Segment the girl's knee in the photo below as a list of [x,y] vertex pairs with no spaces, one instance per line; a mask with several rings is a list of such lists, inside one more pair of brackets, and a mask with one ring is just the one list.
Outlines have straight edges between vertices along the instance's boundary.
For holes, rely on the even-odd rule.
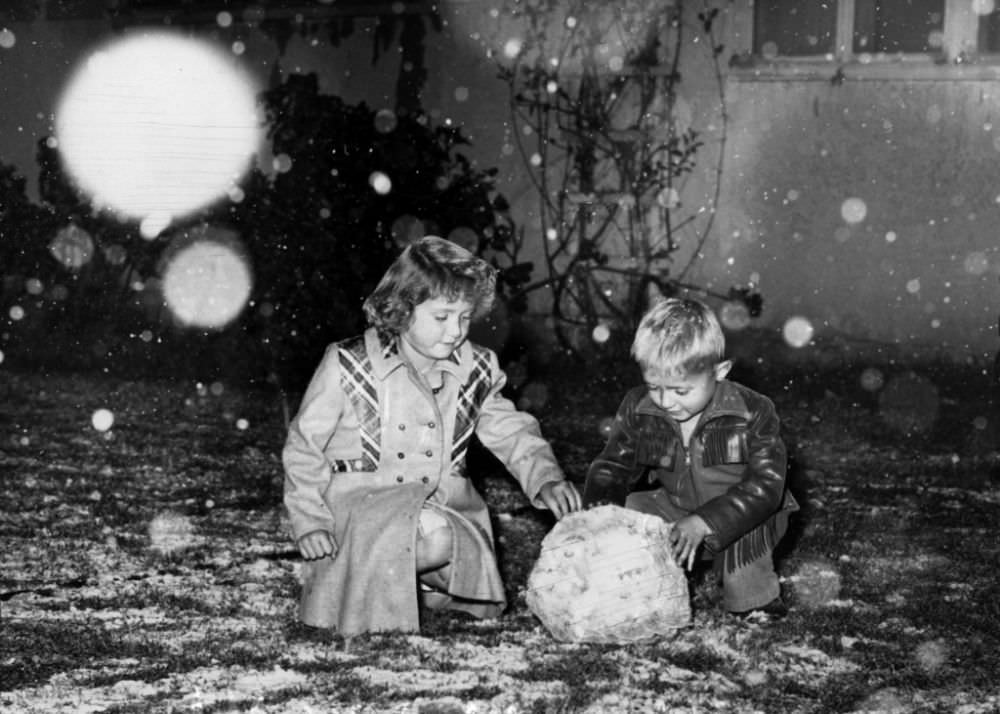
[[451,529],[446,519],[437,513],[424,508],[420,515],[416,546],[416,563],[418,572],[423,572],[439,568],[450,562],[453,548],[453,538]]

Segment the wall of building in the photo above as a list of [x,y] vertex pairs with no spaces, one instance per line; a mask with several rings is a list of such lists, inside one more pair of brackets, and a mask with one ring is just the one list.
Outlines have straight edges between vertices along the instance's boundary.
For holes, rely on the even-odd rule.
[[[996,83],[988,78],[906,79],[763,78],[735,70],[724,80],[726,122],[703,42],[686,48],[690,60],[684,79],[685,102],[706,143],[684,195],[689,204],[713,210],[716,158],[723,151],[723,179],[711,234],[686,278],[724,293],[732,285],[756,284],[765,296],[765,310],[758,324],[778,331],[790,316],[808,318],[819,337],[836,336],[961,358],[990,355],[997,347],[1000,184],[994,177],[1000,139]],[[530,235],[534,229],[534,199],[523,165],[512,148],[505,86],[499,81],[484,38],[491,22],[487,3],[465,1],[444,5],[445,31],[427,33],[428,80],[421,98],[434,121],[460,124],[474,143],[467,152],[482,166],[499,168],[502,192],[514,203],[518,222]],[[0,160],[16,165],[35,187],[35,144],[50,133],[59,93],[72,68],[92,49],[115,35],[105,19],[10,24],[17,43],[0,51]],[[264,87],[275,72],[318,72],[323,91],[375,107],[394,106],[400,58],[392,52],[372,63],[372,23],[357,22],[353,35],[335,47],[321,40],[293,36],[283,53],[263,33],[241,31],[242,61]],[[215,27],[205,33],[224,45],[232,41],[234,31]],[[683,251],[676,258],[678,270],[691,256]]]

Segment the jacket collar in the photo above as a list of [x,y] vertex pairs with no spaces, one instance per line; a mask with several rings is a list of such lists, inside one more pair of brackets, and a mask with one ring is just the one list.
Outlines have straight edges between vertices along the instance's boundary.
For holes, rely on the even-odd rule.
[[[736,384],[727,380],[722,380],[718,384],[712,399],[699,417],[699,422],[705,422],[720,416],[736,416],[749,419],[751,415],[747,402]],[[655,404],[646,390],[637,403],[636,408],[637,413],[650,415],[662,418],[671,419],[664,410]]]
[[[388,375],[397,369],[407,365],[407,361],[400,352],[398,345],[398,337],[383,336],[374,328],[368,328],[364,334],[367,353],[371,359],[373,374],[379,380],[385,379]],[[443,372],[453,374],[463,383],[470,377],[472,366],[472,349],[467,339],[448,359],[437,361],[437,367]]]

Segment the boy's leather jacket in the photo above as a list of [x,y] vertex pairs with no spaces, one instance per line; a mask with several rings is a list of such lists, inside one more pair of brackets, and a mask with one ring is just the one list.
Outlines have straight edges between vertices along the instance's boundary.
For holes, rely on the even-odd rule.
[[780,422],[770,399],[737,383],[721,380],[711,401],[701,415],[685,451],[679,424],[652,401],[645,386],[632,389],[625,397],[617,413],[606,446],[588,470],[584,496],[585,507],[603,503],[623,504],[630,491],[658,484],[679,509],[701,516],[713,531],[704,544],[716,554],[728,549],[726,563],[727,571],[771,551],[787,526],[787,514],[799,508],[786,488],[786,450],[779,433]]

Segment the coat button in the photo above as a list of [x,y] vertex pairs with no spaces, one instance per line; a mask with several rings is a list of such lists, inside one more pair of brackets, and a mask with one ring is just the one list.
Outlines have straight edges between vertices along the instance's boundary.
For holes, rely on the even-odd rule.
[[405,458],[405,454],[403,452],[399,452],[397,455],[399,459],[403,459]]
[[428,457],[432,457],[433,453],[431,450],[427,450],[424,454]]
[[423,477],[422,477],[421,481],[425,484],[429,483],[429,477],[425,476]]
[[405,424],[400,424],[399,423],[398,428],[400,431],[405,431],[406,427]]
[[396,477],[396,481],[399,483],[401,483],[404,481],[404,477],[401,475],[397,475]]
[[434,429],[436,425],[435,422],[432,421],[428,423],[428,427],[431,429]]

